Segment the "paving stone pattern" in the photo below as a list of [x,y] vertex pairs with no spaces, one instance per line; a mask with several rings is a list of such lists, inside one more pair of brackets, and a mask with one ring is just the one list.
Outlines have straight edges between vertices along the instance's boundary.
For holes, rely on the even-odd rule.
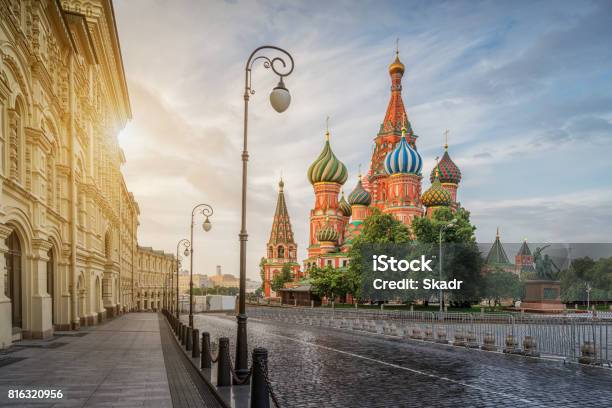
[[[0,407],[131,407],[172,407],[168,382],[161,345],[158,315],[154,313],[129,313],[99,326],[85,329],[89,334],[85,336],[61,336],[61,342],[67,344],[60,347],[34,347],[18,348],[10,353],[10,357],[27,357],[23,360],[0,368]],[[61,400],[7,400],[8,389],[61,389],[64,396]],[[53,339],[40,344],[56,341]]]
[[[612,370],[487,352],[347,332],[334,329],[294,325],[276,321],[248,319],[249,347],[266,347],[269,351],[270,378],[283,407],[557,407],[612,407]],[[213,342],[222,336],[230,337],[232,353],[235,346],[236,323],[234,316],[201,314],[195,316],[194,325],[202,331],[210,331]]]

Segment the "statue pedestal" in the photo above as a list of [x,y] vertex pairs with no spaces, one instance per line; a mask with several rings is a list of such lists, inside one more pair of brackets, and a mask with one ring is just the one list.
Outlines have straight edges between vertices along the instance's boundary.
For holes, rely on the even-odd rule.
[[566,308],[560,299],[560,281],[538,280],[530,280],[525,282],[525,289],[526,293],[523,302],[521,302],[520,309],[526,312],[539,313],[563,313]]

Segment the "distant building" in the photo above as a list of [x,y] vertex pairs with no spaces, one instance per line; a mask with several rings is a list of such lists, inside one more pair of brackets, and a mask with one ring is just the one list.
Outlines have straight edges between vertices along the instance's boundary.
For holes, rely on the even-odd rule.
[[217,275],[209,277],[208,279],[212,287],[239,287],[239,279],[231,274],[225,274],[221,275]]
[[[179,275],[179,293],[189,293],[190,279],[190,275],[188,271],[181,271]],[[210,287],[210,281],[208,275],[197,274],[193,274],[193,288],[203,288]]]

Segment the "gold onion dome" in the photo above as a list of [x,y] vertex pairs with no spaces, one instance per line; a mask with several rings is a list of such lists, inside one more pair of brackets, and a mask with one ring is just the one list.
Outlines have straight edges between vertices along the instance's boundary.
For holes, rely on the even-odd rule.
[[436,169],[434,177],[434,181],[428,190],[424,192],[421,198],[422,203],[427,207],[448,206],[452,203],[452,198],[450,192],[445,189],[441,184],[439,178],[439,171]]
[[342,194],[341,198],[339,202],[339,208],[343,215],[347,217],[350,217],[352,213],[351,207],[347,201],[346,200],[343,191]]
[[389,69],[389,74],[393,74],[397,72],[398,72],[403,75],[405,68],[404,64],[400,61],[398,52],[396,52],[396,57],[393,63],[390,64]]
[[347,168],[334,154],[331,148],[329,140],[329,131],[326,134],[326,141],[323,149],[318,157],[310,166],[307,173],[307,177],[312,184],[324,182],[343,184],[346,182],[348,175]]
[[329,223],[329,217],[327,217],[325,225],[320,229],[318,230],[317,235],[317,240],[320,242],[337,242],[339,237],[339,233]]

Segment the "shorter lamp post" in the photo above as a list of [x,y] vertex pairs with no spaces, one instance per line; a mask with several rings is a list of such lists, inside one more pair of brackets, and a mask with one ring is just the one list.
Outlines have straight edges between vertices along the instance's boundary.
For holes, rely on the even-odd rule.
[[179,271],[181,263],[181,259],[179,253],[180,246],[184,248],[184,254],[186,258],[190,254],[189,250],[191,246],[191,242],[186,239],[182,239],[177,243],[176,256],[176,311],[176,315],[177,319],[180,318],[179,297]]
[[590,308],[590,293],[592,289],[592,287],[590,283],[586,283],[586,288],[585,288],[587,295],[587,310],[591,309]]
[[[439,233],[439,280],[442,281],[442,264],[443,260],[442,255],[442,237],[443,233],[446,229],[454,227],[457,220],[453,219],[450,223],[445,225],[440,228]],[[441,287],[439,290],[439,311],[442,312],[443,310],[443,293]]]
[[194,219],[197,212],[201,213],[205,218],[202,227],[205,232],[209,232],[212,227],[209,217],[213,215],[213,210],[211,206],[207,204],[198,204],[193,208],[191,218],[191,233],[190,260],[190,273],[189,296],[189,326],[193,329],[193,243],[194,223]]

